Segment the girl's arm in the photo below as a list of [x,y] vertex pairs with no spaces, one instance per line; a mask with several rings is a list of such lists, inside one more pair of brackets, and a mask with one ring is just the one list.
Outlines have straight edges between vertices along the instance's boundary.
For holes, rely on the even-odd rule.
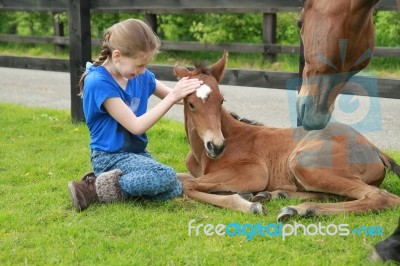
[[[163,99],[170,93],[172,89],[160,81],[156,79],[156,88],[154,94],[156,96],[161,99]],[[175,103],[176,104],[183,104],[183,101],[181,100]]]
[[[164,116],[164,115],[174,104],[195,91],[202,83],[202,81],[195,79],[182,78],[170,92],[164,96],[163,100],[154,107],[138,118],[120,98],[108,98],[103,104],[108,113],[126,129],[133,134],[138,135],[145,133],[150,128],[159,120]],[[162,89],[157,93],[165,94],[167,90],[163,86],[168,87],[164,85],[160,87]],[[157,80],[156,82],[156,91],[157,89]]]
[[169,87],[163,83],[156,79],[156,87],[154,93],[154,95],[161,99],[164,99],[172,90],[173,89]]

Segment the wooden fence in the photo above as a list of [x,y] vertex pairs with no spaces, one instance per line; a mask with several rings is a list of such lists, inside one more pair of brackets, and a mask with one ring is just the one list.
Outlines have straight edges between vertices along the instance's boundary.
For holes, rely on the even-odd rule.
[[[5,56],[0,56],[0,66],[71,72],[71,113],[74,121],[82,121],[83,117],[81,105],[81,100],[78,96],[78,83],[82,68],[86,62],[92,60],[91,55],[92,45],[99,45],[100,39],[91,39],[90,24],[90,12],[120,12],[145,13],[149,24],[156,28],[155,20],[156,14],[192,13],[235,13],[258,12],[263,13],[262,34],[263,43],[257,44],[232,43],[226,44],[208,44],[193,42],[178,42],[162,41],[162,50],[209,51],[220,51],[227,50],[231,52],[261,53],[265,56],[270,55],[275,55],[279,53],[300,54],[299,46],[276,44],[276,12],[299,11],[302,3],[298,0],[249,0],[245,2],[237,0],[226,1],[222,0],[165,0],[161,1],[153,0],[144,1],[134,0],[36,0],[29,1],[20,0],[0,0],[0,11],[35,11],[68,12],[70,37],[57,36],[47,37],[32,36],[0,35],[0,41],[7,42],[52,43],[59,45],[69,45],[70,55],[70,60]],[[287,80],[298,77],[298,73],[258,71],[249,71],[229,68],[222,83],[225,84],[287,89]],[[379,97],[400,98],[400,80],[392,79],[378,79]],[[149,67],[161,80],[176,80],[172,73],[172,66],[153,65]],[[373,56],[400,56],[400,48],[385,48],[377,47]],[[378,10],[396,10],[396,0],[381,0],[377,6]]]

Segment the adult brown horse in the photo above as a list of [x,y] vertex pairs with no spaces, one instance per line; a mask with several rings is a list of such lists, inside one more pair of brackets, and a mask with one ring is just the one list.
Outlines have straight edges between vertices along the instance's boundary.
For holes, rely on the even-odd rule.
[[[197,91],[184,99],[185,130],[191,149],[186,160],[186,165],[191,175],[180,176],[184,192],[188,197],[225,208],[234,209],[245,212],[262,213],[263,208],[260,202],[271,198],[280,197],[311,199],[319,199],[339,196],[353,199],[352,201],[335,203],[322,203],[308,202],[300,205],[283,208],[278,217],[280,220],[296,215],[314,215],[344,212],[361,212],[384,209],[400,205],[400,197],[378,188],[385,176],[385,166],[400,176],[400,167],[390,158],[380,151],[363,136],[350,127],[342,124],[329,124],[324,130],[306,131],[302,128],[271,128],[264,126],[247,124],[235,118],[221,106],[224,100],[218,88],[227,62],[227,52],[223,57],[209,69],[200,66],[191,71],[184,67],[175,67],[174,72],[178,78],[189,76],[201,79],[205,83]],[[254,195],[251,201],[246,200],[240,194]]]
[[374,49],[374,36],[373,13],[374,7],[379,0],[304,0],[304,6],[298,19],[302,41],[304,46],[304,55],[305,63],[302,75],[302,83],[296,105],[298,118],[306,130],[315,130],[324,128],[330,120],[336,98],[346,83],[350,78],[368,65]]

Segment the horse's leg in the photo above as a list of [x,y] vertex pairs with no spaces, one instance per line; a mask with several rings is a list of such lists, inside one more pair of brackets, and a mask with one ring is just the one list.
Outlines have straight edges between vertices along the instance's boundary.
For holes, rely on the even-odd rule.
[[[331,203],[316,203],[308,202],[295,206],[290,206],[282,209],[278,217],[279,220],[284,220],[292,216],[297,215],[307,216],[312,215],[320,215],[351,212],[356,213],[360,213],[368,211],[374,211],[400,205],[400,198],[383,190],[376,187],[365,184],[360,176],[352,172],[350,166],[341,165],[340,167],[324,168],[311,168],[303,167],[298,163],[291,164],[291,170],[298,182],[302,184],[307,191],[312,191],[335,194],[355,199],[349,202]],[[381,173],[376,178],[381,178],[385,173],[383,165],[377,163],[374,169],[370,169],[376,173]]]
[[208,174],[195,179],[187,179],[183,184],[183,188],[184,192],[188,197],[214,205],[225,208],[238,210],[244,212],[263,213],[263,209],[261,204],[257,202],[253,203],[246,200],[238,194],[228,195],[222,195],[210,194],[212,193],[225,192],[244,193],[263,190],[266,186],[267,182],[267,176],[266,169],[254,164],[239,164],[241,165],[230,166]]
[[343,200],[343,197],[336,195],[327,193],[313,192],[300,192],[287,190],[283,189],[278,189],[280,190],[271,191],[271,192],[267,191],[263,191],[256,194],[251,200],[253,202],[263,202],[275,199],[291,199],[312,200],[316,200],[335,199],[339,199]]

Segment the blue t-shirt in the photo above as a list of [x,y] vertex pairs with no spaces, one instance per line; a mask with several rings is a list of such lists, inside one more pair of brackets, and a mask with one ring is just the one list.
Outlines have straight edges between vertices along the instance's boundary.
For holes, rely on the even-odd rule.
[[88,127],[90,132],[91,138],[90,146],[92,150],[99,150],[107,152],[142,152],[146,148],[148,141],[146,134],[138,135],[132,134],[119,124],[105,109],[103,105],[104,101],[109,98],[121,98],[138,117],[142,115],[147,111],[148,99],[154,92],[156,84],[154,74],[146,69],[144,73],[132,79],[128,80],[127,86],[124,91],[103,66],[95,66],[93,65],[87,68],[88,72],[84,80],[83,103],[83,110]]

